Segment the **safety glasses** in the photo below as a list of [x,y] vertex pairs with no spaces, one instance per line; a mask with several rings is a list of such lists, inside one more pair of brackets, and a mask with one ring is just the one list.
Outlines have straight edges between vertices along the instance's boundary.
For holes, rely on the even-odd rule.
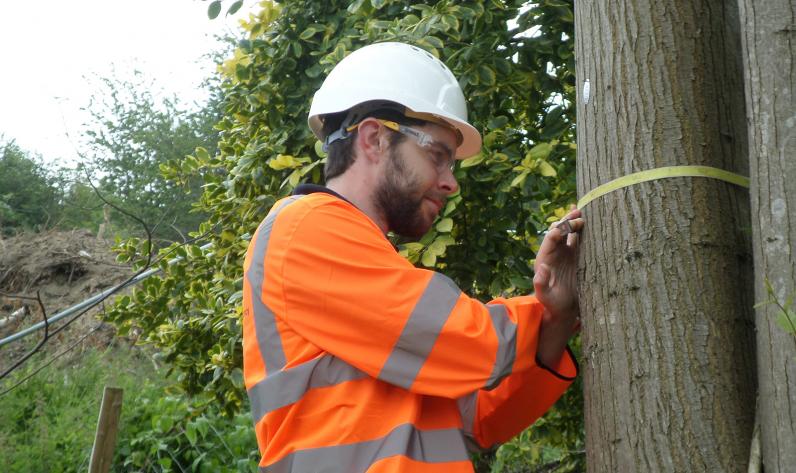
[[[454,155],[454,151],[444,144],[433,139],[431,135],[420,130],[400,124],[396,122],[382,119],[375,119],[390,130],[400,133],[414,140],[417,145],[425,150],[427,154],[430,158],[438,173],[444,173],[446,170],[453,171],[456,161]],[[361,122],[345,129],[350,132],[358,128]]]

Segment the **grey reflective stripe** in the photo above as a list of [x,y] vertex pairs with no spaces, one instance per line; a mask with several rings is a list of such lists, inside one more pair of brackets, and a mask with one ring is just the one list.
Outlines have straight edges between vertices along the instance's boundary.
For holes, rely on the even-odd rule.
[[504,377],[511,373],[516,354],[516,344],[517,326],[508,316],[506,306],[499,304],[486,306],[492,320],[492,324],[498,338],[498,349],[492,373],[486,385],[486,389],[492,389],[497,386]]
[[291,196],[285,200],[265,218],[260,226],[252,255],[252,260],[246,276],[251,288],[253,316],[256,336],[261,355],[265,365],[266,372],[271,372],[279,370],[285,365],[285,357],[280,336],[276,326],[275,313],[262,301],[262,293],[265,276],[264,271],[264,258],[268,245],[273,224],[277,216],[286,205],[296,200],[302,196]]
[[310,389],[331,386],[348,381],[365,378],[367,374],[339,359],[329,354],[309,361],[288,369],[271,373],[264,379],[250,388],[248,392],[254,421],[259,422],[267,413],[296,402]]
[[454,282],[447,277],[435,272],[409,317],[398,340],[395,344],[391,353],[378,375],[379,379],[397,386],[409,389],[432,349],[444,324],[448,318],[460,296],[461,292]]
[[462,435],[458,429],[420,430],[409,424],[405,424],[398,427],[382,438],[361,442],[328,447],[313,448],[296,451],[268,466],[259,468],[261,473],[294,473],[298,472],[327,473],[353,473],[364,472],[373,464],[383,459],[401,454],[415,461],[434,463],[465,461],[469,460]]
[[477,406],[478,392],[477,391],[456,399],[463,426],[462,430],[468,451],[479,453],[485,451],[477,442],[474,435],[474,425]]

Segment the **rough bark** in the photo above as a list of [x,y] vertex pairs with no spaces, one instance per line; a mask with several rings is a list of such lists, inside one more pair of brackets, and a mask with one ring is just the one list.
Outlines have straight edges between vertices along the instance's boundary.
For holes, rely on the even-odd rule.
[[[792,0],[741,0],[740,7],[743,41],[750,165],[753,248],[755,272],[755,297],[758,302],[769,299],[765,283],[769,282],[777,299],[782,303],[796,293],[796,141],[796,109],[793,96],[795,80],[793,43],[796,39],[796,3]],[[759,307],[756,314],[760,425],[763,464],[766,473],[788,472],[796,470],[796,334],[789,334],[775,322],[780,308],[773,304]]]
[[[579,271],[583,333],[587,463],[591,472],[729,472],[745,470],[754,420],[755,376],[751,254],[747,190],[712,178],[668,178],[636,185],[596,199],[583,210],[587,220]],[[576,51],[578,86],[578,195],[620,176],[669,165],[708,165],[747,176],[747,139],[738,11],[735,2],[698,0],[622,1],[585,0],[576,2]],[[589,79],[591,96],[586,104],[582,86]]]

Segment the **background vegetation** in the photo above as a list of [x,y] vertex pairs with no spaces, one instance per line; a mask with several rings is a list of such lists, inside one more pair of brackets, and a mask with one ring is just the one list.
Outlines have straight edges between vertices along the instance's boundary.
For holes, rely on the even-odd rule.
[[177,97],[162,96],[154,82],[136,72],[129,78],[110,77],[99,78],[94,96],[87,106],[92,119],[80,135],[82,163],[73,168],[46,164],[43,158],[23,150],[10,139],[0,136],[0,227],[6,236],[23,231],[36,231],[54,228],[66,229],[85,228],[95,231],[104,223],[106,236],[143,236],[144,232],[139,223],[102,202],[93,187],[112,204],[146,221],[152,228],[153,237],[160,246],[185,239],[207,216],[192,209],[202,193],[201,171],[183,179],[167,179],[162,175],[161,166],[179,163],[199,146],[215,153],[219,133],[213,126],[220,118],[220,89],[217,77],[205,80],[211,97],[205,104],[182,104]]
[[[87,470],[93,442],[103,385],[114,385],[124,390],[121,420],[113,471],[178,471],[224,472],[255,471],[257,462],[256,443],[249,416],[241,414],[230,418],[220,415],[212,409],[200,409],[190,401],[172,390],[173,379],[166,374],[167,369],[153,364],[148,353],[127,348],[123,344],[105,349],[89,348],[67,360],[56,362],[1,399],[0,410],[3,426],[0,430],[0,448],[5,472],[74,472]],[[19,371],[9,382],[13,383],[29,373],[30,369]],[[40,357],[31,364],[36,365],[44,360]]]

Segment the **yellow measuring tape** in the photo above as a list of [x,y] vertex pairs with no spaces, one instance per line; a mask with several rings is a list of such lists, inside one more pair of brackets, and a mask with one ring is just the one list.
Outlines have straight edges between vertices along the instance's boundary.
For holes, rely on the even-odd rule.
[[725,181],[749,189],[749,178],[744,176],[709,166],[668,166],[626,175],[599,186],[586,194],[577,203],[577,208],[581,209],[591,201],[606,194],[619,189],[640,183],[664,178],[679,177],[707,177]]

